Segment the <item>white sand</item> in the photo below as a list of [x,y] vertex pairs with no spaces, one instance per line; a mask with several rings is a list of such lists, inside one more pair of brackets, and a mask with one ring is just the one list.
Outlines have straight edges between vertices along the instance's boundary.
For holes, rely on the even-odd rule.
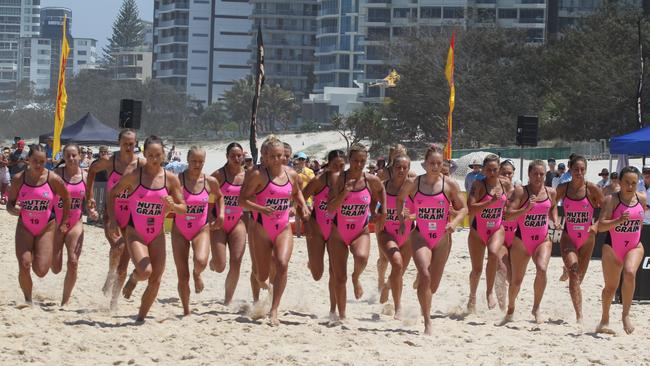
[[[108,303],[100,291],[106,274],[108,246],[100,229],[86,225],[86,239],[79,267],[80,276],[69,308],[59,308],[64,273],[34,280],[35,307],[21,310],[22,294],[18,286],[13,234],[16,220],[2,209],[0,219],[4,223],[0,232],[0,324],[0,364],[11,365],[22,363],[58,365],[76,364],[139,365],[155,364],[220,364],[272,365],[337,364],[349,365],[474,364],[650,364],[648,352],[650,307],[633,304],[632,315],[638,330],[632,335],[603,336],[592,333],[600,317],[601,264],[593,260],[583,285],[585,328],[577,327],[566,283],[557,282],[562,266],[559,258],[551,258],[549,280],[542,307],[547,323],[535,325],[530,314],[534,268],[531,264],[519,299],[516,322],[500,328],[494,325],[504,315],[498,310],[488,311],[485,302],[483,279],[480,284],[477,316],[462,316],[468,293],[469,258],[466,247],[467,231],[454,234],[454,244],[439,291],[433,298],[432,310],[434,337],[424,337],[416,293],[411,287],[416,271],[412,262],[405,276],[404,303],[406,321],[397,321],[383,312],[386,306],[378,304],[376,285],[377,244],[373,238],[370,262],[361,279],[366,293],[361,301],[352,300],[352,287],[348,281],[348,322],[345,326],[326,327],[328,311],[327,273],[320,282],[313,282],[306,265],[307,259],[304,239],[297,239],[289,270],[289,282],[280,309],[282,324],[279,328],[270,328],[265,321],[251,321],[245,311],[251,304],[249,281],[250,263],[247,253],[235,297],[236,306],[229,308],[222,305],[225,274],[205,273],[206,290],[200,295],[191,294],[192,316],[181,318],[182,309],[176,290],[176,275],[168,237],[167,265],[158,299],[154,304],[145,325],[135,326],[134,322],[144,285],[140,282],[131,301],[121,299],[118,311],[112,315],[107,309]],[[623,332],[620,322],[621,305],[612,305],[612,327],[619,333]]]

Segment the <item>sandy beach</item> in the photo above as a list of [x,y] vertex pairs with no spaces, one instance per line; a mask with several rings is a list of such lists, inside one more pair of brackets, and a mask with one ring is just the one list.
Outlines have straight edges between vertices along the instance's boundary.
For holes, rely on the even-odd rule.
[[[650,339],[650,332],[646,326],[650,318],[650,306],[633,304],[632,313],[637,329],[632,336],[624,335],[620,321],[621,305],[612,306],[612,326],[620,335],[608,336],[592,333],[600,317],[601,263],[593,260],[583,285],[585,322],[582,327],[576,325],[566,283],[557,281],[563,269],[560,258],[551,258],[548,284],[542,307],[546,322],[540,325],[534,324],[530,314],[534,268],[531,264],[519,298],[515,322],[502,327],[494,325],[504,316],[499,309],[488,311],[484,296],[485,283],[482,278],[478,293],[478,314],[466,316],[464,312],[468,291],[467,281],[470,264],[466,243],[468,231],[454,233],[454,244],[439,291],[434,295],[431,314],[435,333],[433,337],[424,336],[416,293],[411,287],[416,271],[412,262],[405,276],[404,303],[404,320],[398,321],[392,318],[392,306],[378,304],[376,264],[377,246],[373,236],[370,262],[361,279],[366,293],[360,301],[352,299],[352,286],[348,281],[348,320],[344,325],[328,326],[328,301],[326,277],[318,283],[313,281],[307,268],[307,253],[304,239],[297,239],[290,265],[288,285],[280,309],[281,327],[271,328],[265,319],[253,321],[249,281],[250,261],[246,254],[233,306],[222,306],[225,275],[208,271],[204,273],[205,292],[191,295],[192,315],[184,318],[176,289],[176,274],[168,236],[168,258],[160,292],[144,325],[135,326],[135,319],[144,285],[140,283],[132,300],[120,300],[119,309],[112,314],[108,309],[108,301],[100,291],[107,270],[108,248],[101,229],[87,225],[77,284],[70,306],[59,307],[65,269],[58,275],[48,274],[44,279],[34,278],[34,307],[20,309],[23,299],[17,280],[17,265],[14,252],[15,218],[0,209],[0,241],[5,244],[0,248],[0,334],[1,364],[14,365],[21,363],[66,365],[91,363],[104,365],[195,364],[293,365],[320,364],[361,365],[384,364],[406,365],[417,364],[468,364],[492,365],[513,364],[650,364],[650,357],[644,349]],[[270,306],[267,292],[262,292],[266,307]]]

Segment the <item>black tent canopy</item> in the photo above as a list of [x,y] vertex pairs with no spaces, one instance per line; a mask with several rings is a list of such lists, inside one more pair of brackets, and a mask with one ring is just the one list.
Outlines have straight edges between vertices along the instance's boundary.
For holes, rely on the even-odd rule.
[[[90,113],[87,113],[86,115],[75,123],[68,126],[63,129],[60,137],[62,145],[70,141],[72,141],[82,145],[118,145],[117,140],[119,132],[116,130],[106,125],[100,121]],[[39,141],[44,142],[49,137],[53,137],[53,131],[39,136]]]

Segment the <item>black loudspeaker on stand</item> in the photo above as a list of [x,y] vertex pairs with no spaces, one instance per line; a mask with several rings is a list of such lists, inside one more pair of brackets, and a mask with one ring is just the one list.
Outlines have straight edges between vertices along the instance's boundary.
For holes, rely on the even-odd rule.
[[122,99],[120,102],[119,127],[121,128],[140,129],[141,123],[141,118],[142,102],[137,100],[129,99]]
[[538,116],[518,116],[517,123],[516,145],[520,146],[537,146],[538,138]]

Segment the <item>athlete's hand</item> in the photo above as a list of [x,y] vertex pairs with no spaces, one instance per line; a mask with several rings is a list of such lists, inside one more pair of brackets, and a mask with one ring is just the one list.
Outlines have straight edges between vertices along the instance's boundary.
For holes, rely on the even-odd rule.
[[354,188],[356,181],[356,179],[351,179],[351,180],[345,183],[344,189],[346,193],[347,193],[351,192]]
[[17,205],[7,205],[7,212],[12,215],[17,216],[21,215],[20,214],[20,208],[19,204],[15,204]]
[[96,210],[96,202],[94,198],[89,198],[86,203],[86,207],[89,211],[92,210]]
[[553,221],[554,227],[557,230],[561,230],[563,229],[561,219],[558,217]]
[[311,209],[309,206],[305,205],[302,210],[302,220],[306,223],[309,219],[311,215]]
[[295,207],[291,207],[289,210],[289,216],[292,217],[296,216],[296,209]]
[[448,222],[445,227],[445,229],[446,233],[451,234],[453,234],[456,230],[456,225],[452,222]]
[[416,220],[416,216],[415,213],[411,213],[408,207],[404,207],[402,212],[402,216],[403,220]]
[[598,231],[598,224],[597,222],[590,226],[589,231],[590,235],[592,233],[596,235],[597,235]]
[[95,210],[97,209],[89,209],[87,214],[88,218],[94,221],[98,219],[99,217],[98,212]]
[[224,216],[222,215],[220,215],[216,217],[215,220],[210,223],[209,228],[212,231],[218,230],[222,228],[223,226],[224,220]]
[[378,212],[375,216],[375,225],[376,227],[375,232],[379,232],[383,231],[386,218],[387,215],[385,211],[384,212],[383,210]]
[[64,219],[66,220],[62,220],[61,224],[58,225],[58,230],[62,233],[64,234],[69,231],[69,226],[68,219]]
[[619,223],[623,223],[630,219],[630,215],[629,211],[624,211],[620,218],[619,219]]
[[272,216],[275,212],[276,210],[272,207],[268,206],[264,206],[260,211],[260,213],[264,214],[266,216]]
[[108,221],[108,232],[113,234],[116,237],[120,237],[121,235],[121,233],[118,226],[116,221],[115,218],[111,217],[110,217]]
[[167,196],[162,197],[162,201],[164,206],[164,211],[165,213],[169,212],[173,212],[175,207],[175,203],[172,197],[172,196],[169,195]]
[[527,206],[527,210],[531,210],[535,205],[537,201],[537,197],[535,195],[531,195],[529,198],[528,204]]

